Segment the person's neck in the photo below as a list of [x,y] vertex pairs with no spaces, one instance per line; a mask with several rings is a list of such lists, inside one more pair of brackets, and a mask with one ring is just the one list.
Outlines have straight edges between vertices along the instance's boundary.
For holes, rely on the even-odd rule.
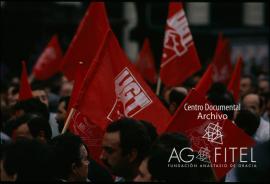
[[86,182],[87,180],[88,179],[83,180],[85,179],[78,177],[74,176],[70,176],[67,180],[69,182]]
[[127,171],[123,177],[125,180],[126,181],[133,181],[133,179],[137,176],[138,172],[138,168],[139,164],[136,164],[131,167],[129,168],[131,169],[127,169]]

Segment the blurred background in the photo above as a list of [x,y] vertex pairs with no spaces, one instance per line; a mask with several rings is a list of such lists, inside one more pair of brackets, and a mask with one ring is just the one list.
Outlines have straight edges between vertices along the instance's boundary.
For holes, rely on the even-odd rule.
[[[230,39],[232,51],[231,56],[234,64],[238,55],[242,54],[245,64],[245,73],[269,73],[269,2],[230,2],[226,3],[202,2],[184,2],[184,7],[200,60],[204,67],[210,62],[214,54],[219,31],[223,33],[223,36]],[[21,69],[21,60],[25,60],[30,72],[37,59],[53,35],[57,32],[62,49],[65,52],[90,2],[85,1],[81,2],[45,2],[29,2],[1,1],[1,79],[9,78],[12,76],[19,76]],[[140,50],[145,37],[149,38],[155,59],[156,68],[159,69],[163,45],[164,31],[168,10],[168,3],[164,2],[147,2],[143,3],[129,2],[105,2],[108,16],[111,26],[121,45],[132,62],[134,62]]]

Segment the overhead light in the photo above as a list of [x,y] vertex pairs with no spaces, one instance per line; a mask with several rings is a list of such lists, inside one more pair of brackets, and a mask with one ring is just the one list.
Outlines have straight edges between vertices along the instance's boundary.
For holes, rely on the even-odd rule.
[[243,20],[245,25],[252,26],[262,26],[264,23],[264,3],[258,3],[251,2],[247,3],[244,3],[244,9],[243,14],[244,20]]
[[80,7],[82,4],[82,2],[55,2],[56,4],[66,6],[73,6]]
[[5,5],[5,1],[1,1],[1,7],[2,9]]
[[210,20],[210,6],[209,2],[190,2],[188,3],[187,4],[187,16],[190,23],[192,25],[200,26],[201,25],[208,25]]

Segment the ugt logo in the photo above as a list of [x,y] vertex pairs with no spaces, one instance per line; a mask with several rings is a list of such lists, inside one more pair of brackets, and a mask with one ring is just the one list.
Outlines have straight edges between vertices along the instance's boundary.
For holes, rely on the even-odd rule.
[[164,48],[163,59],[164,61],[161,66],[162,67],[177,57],[181,56],[187,52],[188,51],[188,47],[192,45],[193,44],[192,37],[191,33],[189,29],[187,20],[185,14],[183,10],[181,10],[178,12],[169,19],[168,18],[167,23],[168,27],[165,34],[164,43]]
[[227,65],[224,66],[219,70],[216,65],[213,65],[213,81],[218,82],[222,81],[226,81],[229,77],[229,69]]
[[87,120],[87,118],[80,113],[82,112],[76,111],[75,111],[72,116],[72,120],[71,118],[72,123],[72,127],[75,134],[80,136],[85,143],[89,146],[94,147],[99,147],[101,143],[102,139],[101,141],[102,134],[98,125]]
[[152,103],[152,101],[144,90],[140,85],[132,74],[126,66],[118,75],[115,80],[115,87],[116,99],[111,111],[107,117],[110,121],[118,120],[119,119],[123,117],[132,117]]
[[72,121],[73,123],[72,124],[74,132],[76,133],[74,134],[81,135],[83,137],[88,137],[89,132],[91,132],[91,128],[90,125],[87,120],[79,111],[75,111],[72,116],[71,122]]

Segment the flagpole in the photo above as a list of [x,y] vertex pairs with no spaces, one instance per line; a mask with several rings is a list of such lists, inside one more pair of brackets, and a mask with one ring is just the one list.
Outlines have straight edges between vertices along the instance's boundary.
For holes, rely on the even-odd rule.
[[156,91],[156,95],[159,96],[161,85],[161,80],[159,75],[158,79]]
[[74,107],[73,109],[72,107],[71,110],[66,121],[65,122],[64,128],[63,129],[61,133],[62,134],[64,134],[68,128],[70,123],[71,118],[73,115],[75,111]]

